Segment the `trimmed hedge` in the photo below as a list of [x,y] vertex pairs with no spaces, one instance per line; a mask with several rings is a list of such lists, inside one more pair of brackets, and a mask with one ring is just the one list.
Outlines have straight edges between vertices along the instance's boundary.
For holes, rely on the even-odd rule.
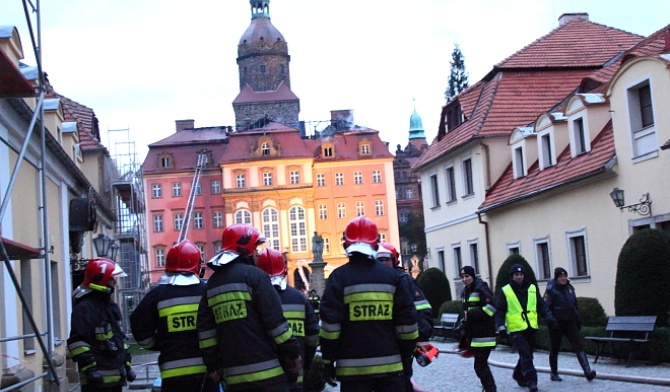
[[417,280],[417,282],[431,306],[434,315],[439,315],[439,311],[440,307],[443,303],[452,299],[449,281],[444,273],[440,270],[436,268],[429,268],[421,274]]
[[536,285],[537,285],[537,280],[534,271],[524,257],[518,254],[514,254],[509,256],[503,263],[498,271],[495,283],[495,294],[504,286],[509,283],[511,277],[509,272],[512,266],[516,264],[519,264],[523,266],[525,273],[525,279]]
[[442,313],[454,313],[459,315],[463,313],[463,305],[462,301],[452,300],[451,301],[447,301],[442,304],[439,309],[439,313],[436,314],[436,319],[438,323],[440,318]]
[[577,297],[577,301],[580,313],[582,323],[582,327],[605,327],[608,320],[604,309],[597,298],[585,297]]

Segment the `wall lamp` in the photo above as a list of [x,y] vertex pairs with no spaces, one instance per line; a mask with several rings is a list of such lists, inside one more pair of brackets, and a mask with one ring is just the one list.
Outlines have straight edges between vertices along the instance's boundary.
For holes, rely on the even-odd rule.
[[609,194],[616,207],[620,208],[621,212],[625,207],[631,212],[635,212],[643,216],[651,215],[651,202],[650,198],[649,193],[644,193],[639,200],[639,203],[629,205],[625,205],[624,196],[624,190],[615,187],[611,193]]
[[[97,257],[103,258],[107,258],[115,262],[118,251],[120,247],[115,240],[112,239],[103,234],[98,234],[92,241]],[[71,264],[71,271],[75,272],[84,270],[87,264],[91,259],[78,259],[75,254],[71,254],[70,262]]]

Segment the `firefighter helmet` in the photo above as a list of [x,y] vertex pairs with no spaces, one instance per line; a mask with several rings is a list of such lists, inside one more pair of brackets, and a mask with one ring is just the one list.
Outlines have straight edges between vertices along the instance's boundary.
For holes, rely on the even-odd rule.
[[198,247],[192,242],[188,240],[184,240],[171,248],[167,253],[165,270],[171,272],[183,272],[197,274],[199,273],[200,267],[202,260],[201,253]]
[[285,261],[283,255],[278,251],[274,249],[267,247],[260,252],[257,258],[256,262],[256,266],[260,268],[264,271],[271,277],[280,276],[284,276],[287,274]]
[[394,267],[399,264],[399,254],[395,247],[391,244],[387,242],[380,242],[376,257],[378,259],[383,258],[387,258],[392,259]]
[[97,258],[88,262],[85,269],[84,279],[82,285],[95,290],[102,291],[106,291],[111,278],[124,274],[123,270],[112,261],[105,258]]
[[239,256],[248,257],[253,256],[257,246],[266,240],[259,230],[252,226],[247,224],[234,224],[225,228],[222,234],[222,245],[221,252],[209,261],[208,264],[217,265],[223,265],[230,262]]
[[371,257],[374,257],[379,245],[379,235],[377,227],[372,220],[364,216],[359,216],[348,223],[343,235],[343,239],[344,247],[348,255],[354,252],[362,253]]

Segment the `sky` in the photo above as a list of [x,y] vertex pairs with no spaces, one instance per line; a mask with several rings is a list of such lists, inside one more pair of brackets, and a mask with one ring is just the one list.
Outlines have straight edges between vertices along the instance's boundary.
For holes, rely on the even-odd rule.
[[[646,36],[670,23],[670,1],[664,0],[413,0],[381,1],[359,0],[271,0],[270,6],[271,21],[288,42],[292,90],[300,99],[302,121],[328,121],[332,110],[352,109],[355,124],[378,130],[392,153],[398,144],[407,145],[410,116],[415,108],[422,119],[428,143],[436,136],[450,70],[451,55],[456,43],[460,46],[471,85],[481,79],[498,63],[557,27],[559,16],[565,13],[587,12],[591,21]],[[99,122],[102,141],[113,153],[135,152],[140,162],[144,160],[149,144],[164,139],[175,131],[175,120],[194,119],[196,127],[234,125],[232,102],[239,92],[237,44],[252,20],[249,0],[84,0],[44,1],[40,3],[42,63],[52,85],[57,92],[94,110]],[[35,65],[28,25],[23,12],[23,0],[1,0],[0,5],[0,25],[15,25],[19,30],[27,65]]]

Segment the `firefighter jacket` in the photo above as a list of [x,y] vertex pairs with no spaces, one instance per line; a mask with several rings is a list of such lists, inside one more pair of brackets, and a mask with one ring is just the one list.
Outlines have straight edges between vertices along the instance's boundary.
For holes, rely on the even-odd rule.
[[433,334],[433,315],[432,308],[421,289],[416,280],[402,268],[395,268],[402,277],[403,279],[407,279],[411,294],[413,298],[415,307],[417,312],[417,323],[419,335],[418,341],[423,342],[427,342]]
[[320,317],[322,322],[320,334],[321,353],[326,364],[335,362],[337,378],[342,380],[374,376],[396,375],[403,372],[403,360],[411,361],[418,335],[416,310],[409,285],[409,280],[404,278],[395,271],[359,253],[353,252],[348,263],[334,270],[329,277],[322,297]]
[[72,360],[78,364],[80,381],[82,386],[87,385],[86,372],[97,371],[103,378],[102,388],[108,388],[126,385],[126,366],[130,366],[131,355],[127,352],[126,337],[122,325],[122,317],[119,307],[111,298],[112,294],[88,289],[86,290],[77,290],[74,307],[71,316],[71,330],[67,343]]
[[130,324],[134,338],[141,347],[151,350],[160,351],[158,361],[162,379],[203,374],[207,372],[200,351],[196,322],[199,303],[205,290],[205,282],[200,282],[195,284],[184,286],[163,284],[156,287],[146,294],[130,316]]
[[217,371],[223,376],[227,391],[257,388],[287,382],[282,365],[288,359],[296,359],[299,355],[299,346],[283,313],[279,296],[264,271],[248,263],[245,258],[239,257],[227,264],[213,267],[215,271],[208,281],[198,311],[197,325],[199,336],[199,344],[208,371]]
[[517,284],[512,281],[509,284],[502,287],[495,299],[496,317],[496,323],[499,328],[506,325],[507,332],[517,332],[525,330],[529,328],[538,329],[537,319],[539,314],[543,314],[550,324],[554,324],[557,321],[547,307],[536,285],[524,280],[521,284]]
[[288,285],[283,291],[276,286],[279,295],[284,315],[290,326],[293,334],[296,338],[300,347],[300,354],[304,361],[303,369],[296,382],[289,385],[290,389],[297,389],[302,390],[301,385],[303,382],[304,375],[308,373],[313,361],[319,341],[319,321],[312,307],[302,293],[298,290]]
[[319,315],[321,298],[316,294],[312,295],[309,295],[308,300],[317,316]]
[[464,314],[463,321],[465,324],[465,330],[466,338],[469,339],[471,348],[492,348],[496,346],[496,334],[495,317],[496,309],[493,305],[493,295],[486,282],[479,278],[475,278],[471,285],[465,286],[462,297]]

